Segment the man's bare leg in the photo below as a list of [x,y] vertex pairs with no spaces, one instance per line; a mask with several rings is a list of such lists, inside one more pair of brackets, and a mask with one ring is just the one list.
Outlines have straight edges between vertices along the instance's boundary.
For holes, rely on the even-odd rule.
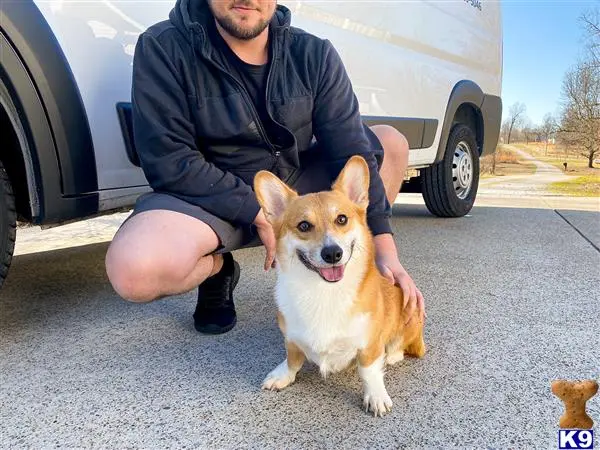
[[137,302],[147,302],[171,295],[187,292],[197,287],[208,277],[219,272],[223,263],[222,255],[210,255],[218,247],[219,241],[217,235],[208,225],[192,217],[176,212],[164,210],[155,210],[141,213],[128,220],[115,235],[106,255],[106,270],[110,281],[117,293],[127,300]]
[[405,136],[392,127],[387,125],[375,125],[370,127],[372,131],[376,134],[382,145],[384,150],[384,158],[382,166],[380,170],[380,174],[384,184],[387,198],[390,204],[393,204],[400,190],[408,165],[408,158],[409,146]]

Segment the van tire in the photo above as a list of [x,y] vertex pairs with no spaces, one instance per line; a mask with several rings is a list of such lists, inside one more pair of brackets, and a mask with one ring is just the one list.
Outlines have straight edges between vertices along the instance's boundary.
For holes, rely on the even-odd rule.
[[441,217],[461,217],[467,214],[472,208],[476,197],[479,179],[479,151],[474,131],[468,126],[460,123],[453,126],[449,135],[443,160],[421,171],[422,193],[427,207],[432,214]]
[[7,276],[13,255],[16,237],[16,219],[15,200],[11,184],[7,174],[1,161],[0,162],[0,288],[1,288]]

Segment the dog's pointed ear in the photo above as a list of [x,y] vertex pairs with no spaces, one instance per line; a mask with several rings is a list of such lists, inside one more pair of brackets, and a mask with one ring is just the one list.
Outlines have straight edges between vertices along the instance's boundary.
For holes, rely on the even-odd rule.
[[368,194],[369,184],[369,169],[367,163],[361,156],[355,155],[349,159],[339,175],[333,185],[333,189],[343,193],[353,202],[362,208],[367,209],[369,202]]
[[272,223],[282,216],[288,204],[293,198],[297,197],[297,193],[291,189],[276,176],[272,173],[261,169],[254,178],[254,188],[258,201],[268,220]]

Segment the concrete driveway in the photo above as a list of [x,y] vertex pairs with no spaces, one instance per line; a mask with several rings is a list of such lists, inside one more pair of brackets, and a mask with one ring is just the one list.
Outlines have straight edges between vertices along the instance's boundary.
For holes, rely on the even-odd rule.
[[[123,215],[96,219],[95,225],[77,224],[70,234],[95,232],[84,246],[33,252],[29,241],[50,242],[64,227],[42,232],[25,230],[8,279],[0,295],[1,443],[2,448],[413,448],[436,447],[557,448],[557,428],[563,405],[550,392],[550,382],[556,378],[584,379],[600,377],[600,220],[599,212],[556,211],[545,204],[507,207],[505,202],[479,202],[467,218],[442,220],[430,215],[417,197],[406,196],[409,204],[395,206],[393,222],[402,261],[425,295],[428,313],[425,337],[430,349],[424,360],[409,359],[388,370],[386,381],[395,409],[385,418],[373,418],[361,409],[360,381],[354,370],[322,380],[314,366],[305,366],[294,385],[280,393],[259,391],[261,380],[285,355],[276,322],[272,293],[274,274],[261,272],[263,249],[243,250],[235,254],[242,266],[242,278],[235,294],[239,316],[238,327],[219,338],[199,335],[193,328],[191,314],[196,303],[193,292],[146,305],[133,305],[119,299],[107,282],[103,265],[107,242]],[[588,403],[589,414],[600,424],[600,394]]]

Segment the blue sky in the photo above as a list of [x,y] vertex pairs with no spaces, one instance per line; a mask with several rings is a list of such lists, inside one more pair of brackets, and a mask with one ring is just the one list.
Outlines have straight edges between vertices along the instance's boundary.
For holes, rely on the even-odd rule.
[[582,12],[594,6],[600,6],[600,1],[594,0],[583,1],[571,0],[504,0],[502,3],[503,13],[504,47],[504,66],[502,95],[505,114],[512,103],[519,101],[525,103],[528,117],[536,124],[541,122],[547,112],[556,112],[559,105],[562,79],[567,69],[576,63],[583,50],[583,31],[578,19]]

